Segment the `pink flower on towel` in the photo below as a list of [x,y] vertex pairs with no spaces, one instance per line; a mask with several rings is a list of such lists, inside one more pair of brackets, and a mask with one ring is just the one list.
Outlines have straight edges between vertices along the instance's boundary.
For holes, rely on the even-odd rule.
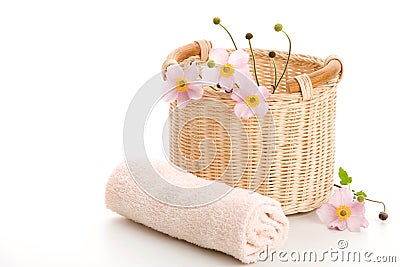
[[353,194],[350,189],[346,188],[338,188],[330,198],[329,202],[320,207],[316,212],[322,222],[326,224],[331,229],[341,230],[348,229],[353,232],[360,232],[362,228],[368,227],[368,222],[365,217],[365,211],[364,202],[359,202],[353,199]]
[[177,104],[178,108],[184,108],[188,104],[190,99],[200,99],[203,94],[203,88],[201,84],[195,82],[199,75],[199,69],[196,63],[192,62],[185,71],[180,65],[172,65],[167,68],[166,73],[166,80],[163,85],[164,89],[163,99],[168,102],[172,102],[177,100]]
[[237,117],[242,118],[248,120],[252,115],[264,116],[268,110],[268,106],[265,100],[267,98],[270,96],[268,89],[264,86],[256,86],[253,82],[253,85],[240,88],[232,93],[231,98],[237,102],[234,108],[234,111]]
[[252,77],[249,68],[248,62],[249,58],[249,54],[240,49],[232,52],[230,56],[225,49],[219,48],[212,48],[209,54],[209,59],[206,65],[202,71],[203,80],[207,82],[211,82],[215,83],[218,87],[222,87],[226,90],[230,91],[233,87],[235,83],[239,83],[239,76],[241,75],[250,78]]

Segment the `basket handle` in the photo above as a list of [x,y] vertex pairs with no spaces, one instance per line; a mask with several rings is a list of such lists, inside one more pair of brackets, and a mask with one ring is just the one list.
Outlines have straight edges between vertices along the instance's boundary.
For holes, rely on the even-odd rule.
[[[306,75],[310,78],[312,86],[315,87],[319,86],[334,78],[340,74],[339,81],[341,80],[343,72],[343,65],[341,61],[338,56],[332,55],[325,59],[324,67],[316,71]],[[295,78],[288,79],[287,84],[287,90],[289,93],[293,93],[302,91],[299,80]]]
[[[203,40],[199,40],[176,49],[169,54],[164,62],[162,66],[162,72],[165,80],[165,72],[168,66],[175,64],[177,64],[187,58],[200,55],[201,60],[205,61],[208,59],[208,55],[212,45],[210,41]],[[314,87],[319,86],[334,78],[340,73],[340,80],[343,72],[343,66],[340,60],[337,56],[332,55],[328,57],[325,61],[324,67],[312,73],[308,74],[309,77],[313,86]],[[290,93],[300,92],[301,90],[299,82],[296,78],[292,78],[287,80],[287,91]]]
[[176,64],[192,56],[196,56],[200,55],[200,59],[203,61],[207,61],[209,53],[212,47],[212,43],[210,41],[204,40],[198,40],[200,41],[195,41],[195,42],[178,48],[171,52],[167,57],[162,66],[162,73],[165,81],[165,73],[168,66]]

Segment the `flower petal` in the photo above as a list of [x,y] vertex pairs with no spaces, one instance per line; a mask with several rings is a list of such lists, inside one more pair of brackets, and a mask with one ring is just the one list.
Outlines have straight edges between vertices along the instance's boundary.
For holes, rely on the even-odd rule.
[[354,232],[360,232],[362,228],[364,228],[368,227],[368,222],[365,217],[361,217],[357,218],[358,217],[352,217],[352,216],[347,219],[347,224],[349,231]]
[[352,216],[364,216],[365,212],[365,207],[364,202],[352,201],[354,202],[350,205],[351,213],[352,211]]
[[254,115],[252,110],[248,107],[246,103],[242,102],[243,103],[237,103],[234,108],[234,111],[236,115],[238,118],[242,118],[246,120],[250,118],[253,114]]
[[251,72],[250,74],[250,69],[248,63],[249,58],[249,54],[240,49],[235,51],[229,56],[228,63],[232,64],[235,68],[235,72],[239,72],[244,76],[248,78],[252,79]]
[[245,88],[250,89],[254,91],[257,91],[257,85],[254,80],[250,77],[245,76],[244,74],[238,71],[235,71],[233,75],[235,82],[237,83],[240,88]]
[[248,120],[250,117],[254,116],[254,113],[252,109],[248,107],[247,108],[242,114],[241,118],[246,119],[244,120]]
[[229,89],[228,90],[232,89],[234,84],[234,80],[232,76],[231,77],[227,77],[227,78],[221,76],[219,79],[219,82],[218,82],[221,87],[225,89]]
[[331,197],[329,201],[329,203],[333,204],[335,207],[339,207],[340,205],[344,205],[349,206],[352,204],[353,200],[353,193],[348,188],[344,187],[342,188],[340,188],[336,189],[334,193]]
[[202,81],[208,84],[212,83],[210,84],[216,85],[218,82],[219,75],[219,71],[217,68],[213,68],[203,67],[202,72]]
[[331,229],[344,230],[347,228],[347,221],[345,220],[341,220],[338,218],[332,222],[328,224],[328,227]]
[[350,208],[352,212],[351,215],[347,220],[348,229],[353,232],[357,232],[361,231],[361,228],[365,228],[368,227],[369,223],[365,217],[365,209],[364,202],[353,201],[352,206],[351,204]]
[[189,84],[189,85],[186,92],[187,92],[189,98],[192,99],[196,99],[196,100],[201,98],[203,94],[203,89],[202,85],[198,84]]
[[177,99],[178,93],[178,91],[174,88],[175,89],[171,89],[163,95],[162,99],[167,102],[170,103]]
[[231,99],[237,102],[244,102],[244,99],[236,92],[240,90],[240,89],[237,90],[234,90],[231,95]]
[[209,56],[209,60],[214,60],[215,63],[220,66],[226,64],[228,61],[229,55],[227,51],[225,49],[221,48],[212,48],[210,51]]
[[265,114],[266,114],[268,110],[268,106],[266,102],[265,102],[261,97],[260,102],[257,106],[253,108],[254,113],[259,116],[265,116]]
[[169,102],[169,103],[173,101],[177,98],[177,94],[178,92],[175,87],[175,83],[168,80],[164,82],[163,83],[162,87],[163,87],[162,99],[167,102]]
[[184,76],[185,78],[188,82],[195,81],[199,76],[200,72],[198,67],[196,63],[197,62],[192,62],[187,68],[184,72]]
[[185,108],[190,101],[189,101],[190,99],[187,92],[179,92],[177,98],[177,105],[179,109],[181,109]]
[[352,217],[351,217],[347,219],[347,223],[349,231],[354,232],[360,232],[362,228],[367,228],[369,224],[365,217],[358,218]]
[[168,80],[175,83],[177,78],[182,77],[184,77],[184,72],[180,65],[176,64],[168,66],[166,72],[166,76],[167,80]]
[[234,93],[238,96],[236,97],[242,101],[243,101],[247,98],[246,97],[252,94],[256,94],[257,92],[254,87],[253,89],[252,86],[248,86],[246,87],[241,87],[236,90],[234,90]]
[[323,205],[316,211],[316,212],[321,222],[328,225],[337,219],[339,218],[336,215],[336,209],[332,204],[328,203],[327,203]]
[[268,87],[262,86],[258,86],[258,88],[261,94],[263,95],[264,99],[266,99],[270,97],[270,93],[268,89],[266,88]]
[[253,77],[251,73],[248,65],[247,65],[243,67],[239,67],[235,69],[237,71],[241,73],[246,77],[252,80],[253,80]]
[[239,49],[231,53],[230,57],[229,55],[228,63],[232,64],[235,68],[239,68],[245,65],[248,66],[249,56],[249,54],[244,51],[245,50]]
[[174,80],[174,82],[172,81],[167,80],[162,82],[162,86],[161,88],[163,93],[167,93],[168,92],[172,89],[176,89],[176,84]]

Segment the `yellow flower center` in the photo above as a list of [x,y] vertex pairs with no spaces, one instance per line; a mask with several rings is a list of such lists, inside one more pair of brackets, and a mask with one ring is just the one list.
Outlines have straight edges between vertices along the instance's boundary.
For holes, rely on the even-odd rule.
[[178,92],[184,92],[186,91],[188,87],[187,80],[185,78],[181,77],[180,77],[176,79],[176,88]]
[[337,216],[341,221],[344,220],[348,219],[351,215],[352,214],[351,210],[349,206],[342,206],[344,205],[340,206],[336,209],[336,214]]
[[257,106],[260,102],[259,97],[255,95],[250,95],[246,97],[245,102],[249,107],[253,108]]
[[233,75],[234,71],[235,71],[234,66],[228,63],[227,63],[221,67],[220,70],[220,75],[223,77],[227,78]]

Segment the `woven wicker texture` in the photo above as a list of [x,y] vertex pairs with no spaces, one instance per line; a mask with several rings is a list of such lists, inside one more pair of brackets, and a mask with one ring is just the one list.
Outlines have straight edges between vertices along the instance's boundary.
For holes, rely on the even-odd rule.
[[[288,69],[278,89],[268,100],[270,114],[258,119],[254,117],[241,121],[243,127],[237,123],[232,123],[238,120],[232,112],[226,112],[226,106],[233,110],[235,103],[227,93],[214,91],[206,86],[202,100],[193,101],[184,109],[176,109],[176,103],[170,104],[170,159],[176,165],[200,177],[213,180],[217,179],[231,185],[253,190],[261,194],[274,198],[280,202],[286,214],[310,211],[322,205],[329,198],[333,184],[335,146],[336,86],[340,79],[341,72],[321,85],[312,88],[311,79],[301,74],[311,74],[323,68],[332,58],[326,61],[312,56],[292,54]],[[268,50],[254,49],[259,83],[270,88],[273,83],[274,71],[272,62],[268,55]],[[208,58],[204,55],[210,49],[202,47],[200,51],[205,51],[202,56],[191,56],[178,60],[181,65],[192,61],[203,62]],[[287,94],[287,81],[295,76],[301,88],[301,92]],[[282,73],[288,53],[275,51],[278,73]],[[170,55],[163,67],[174,63]],[[216,101],[225,105],[215,105]],[[182,55],[188,54],[184,50]],[[250,58],[250,69],[252,63]]]

